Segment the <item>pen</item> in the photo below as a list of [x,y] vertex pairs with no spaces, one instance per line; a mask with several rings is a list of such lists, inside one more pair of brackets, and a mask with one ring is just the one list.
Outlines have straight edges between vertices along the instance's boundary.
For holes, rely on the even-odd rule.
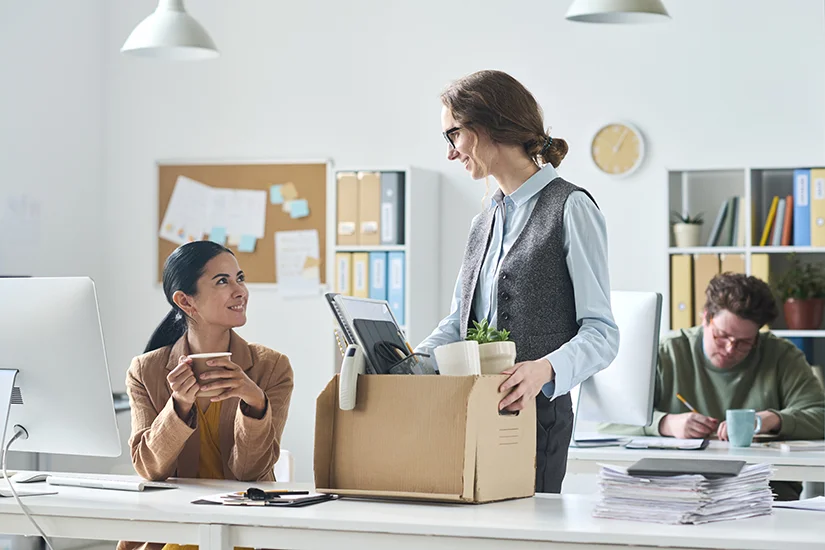
[[681,401],[687,408],[691,410],[691,412],[699,414],[698,413],[698,411],[684,398],[678,393],[676,395],[677,399]]

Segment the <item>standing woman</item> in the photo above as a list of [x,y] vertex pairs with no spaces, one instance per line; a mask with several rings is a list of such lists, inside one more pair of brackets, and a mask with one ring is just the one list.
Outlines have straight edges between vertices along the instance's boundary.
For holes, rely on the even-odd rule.
[[611,312],[606,223],[590,193],[559,177],[555,169],[569,150],[566,142],[545,132],[541,110],[532,94],[514,78],[500,71],[480,71],[454,82],[442,93],[442,132],[449,146],[447,159],[460,161],[475,181],[493,176],[498,186],[489,204],[473,220],[455,290],[450,313],[416,350],[427,351],[444,344],[464,340],[473,321],[487,320],[492,327],[509,330],[517,349],[516,365],[505,373],[510,375],[500,388],[509,391],[499,408],[517,412],[535,399],[537,410],[536,492],[559,493],[566,470],[567,452],[574,425],[570,390],[611,363],[618,351],[619,333]]
[[[162,286],[172,309],[151,337],[144,354],[134,358],[127,374],[127,389],[131,402],[132,429],[130,443],[132,462],[138,474],[147,479],[162,480],[170,477],[224,479],[247,481],[274,481],[273,467],[280,454],[280,441],[285,424],[293,385],[293,374],[288,357],[258,344],[249,344],[232,330],[244,325],[249,294],[236,258],[229,249],[210,241],[196,241],[179,246],[165,261]],[[191,368],[191,354],[229,351],[232,356],[209,361],[216,370],[204,374],[198,383]],[[164,544],[119,542],[119,550],[133,549],[141,545],[148,549],[159,550]],[[198,390],[221,390],[215,397],[198,397]],[[171,550],[178,545],[166,545],[166,550]]]

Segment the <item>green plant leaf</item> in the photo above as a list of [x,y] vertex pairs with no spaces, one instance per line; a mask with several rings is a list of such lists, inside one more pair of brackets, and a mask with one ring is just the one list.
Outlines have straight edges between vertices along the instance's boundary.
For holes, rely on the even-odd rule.
[[772,282],[773,289],[778,299],[783,302],[789,299],[797,299],[801,300],[813,298],[825,298],[825,269],[821,264],[817,263],[803,265],[796,253],[791,253],[788,257],[788,268],[777,276]]

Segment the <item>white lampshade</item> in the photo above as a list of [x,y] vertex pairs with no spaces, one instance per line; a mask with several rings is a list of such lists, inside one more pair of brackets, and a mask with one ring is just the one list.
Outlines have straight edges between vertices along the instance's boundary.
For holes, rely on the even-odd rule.
[[633,23],[646,23],[663,21],[670,18],[661,0],[574,0],[566,15],[566,19],[577,22],[622,24]]
[[159,0],[157,9],[139,24],[128,37],[121,49],[122,53],[139,56],[173,60],[197,60],[217,57],[219,53],[213,41],[204,28],[184,10],[183,0]]

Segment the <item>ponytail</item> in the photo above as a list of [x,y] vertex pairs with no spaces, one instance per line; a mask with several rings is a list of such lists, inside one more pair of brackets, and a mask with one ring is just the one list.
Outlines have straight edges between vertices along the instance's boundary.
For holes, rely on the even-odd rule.
[[174,307],[164,318],[154,331],[144,351],[146,353],[174,344],[178,340],[185,334],[187,326],[184,318]]

